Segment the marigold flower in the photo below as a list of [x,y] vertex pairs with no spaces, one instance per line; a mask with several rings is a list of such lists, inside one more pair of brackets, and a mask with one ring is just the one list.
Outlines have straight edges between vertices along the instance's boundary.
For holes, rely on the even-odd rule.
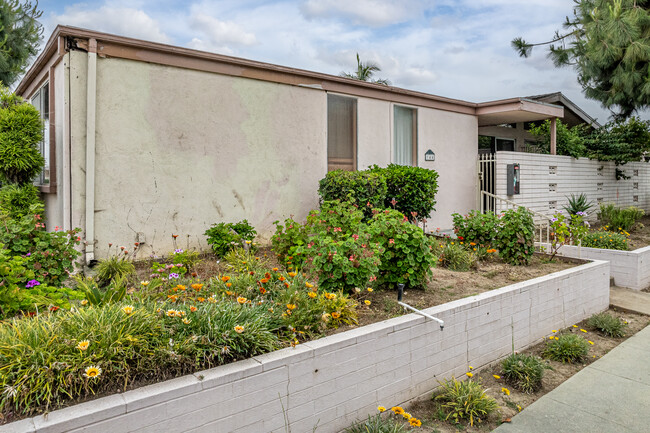
[[553,333],[556,333],[558,331],[556,330],[552,330]]
[[419,427],[423,424],[422,423],[420,420],[413,417],[409,419],[409,424],[414,427]]
[[230,288],[232,285],[232,283],[228,282],[227,284],[226,282],[226,287]]
[[313,292],[309,292],[308,295],[311,299],[312,297],[312,299],[317,297],[317,293]]
[[178,298],[178,296],[176,295],[168,295],[168,298],[173,302],[175,302]]
[[583,329],[580,329],[581,332],[586,333],[587,333],[587,331]]
[[134,308],[132,305],[127,305],[122,308],[122,310],[125,314],[129,315],[133,312]]
[[88,378],[96,378],[100,376],[102,372],[101,368],[97,366],[88,366],[84,371],[84,376]]
[[332,318],[336,319],[340,318],[341,314],[338,312],[332,312],[331,314]]
[[508,389],[504,387],[502,387],[501,390],[505,395],[509,396],[510,394],[510,393],[509,389]]
[[294,304],[288,304],[286,305],[289,310],[292,310],[296,308],[296,305]]
[[198,297],[197,300],[200,302],[204,302],[205,300],[206,299],[202,297]]
[[310,282],[305,282],[306,287],[308,288],[312,288],[313,286],[313,284],[308,283]]
[[294,277],[298,274],[295,272],[289,272],[288,275],[292,277]]
[[405,412],[401,415],[406,419],[409,420],[413,417],[412,416],[410,413]]
[[177,289],[183,291],[187,290],[186,289],[186,286],[184,285],[180,285],[180,284],[176,286]]
[[286,280],[285,279],[283,276],[281,276],[277,279],[282,282]]
[[370,300],[366,300],[363,302],[367,305],[371,305],[371,301]]
[[221,279],[221,281],[226,282],[227,282],[231,279],[230,278],[229,276],[222,276]]
[[471,378],[472,376],[473,378],[473,373],[469,372],[467,372],[466,375]]
[[190,310],[191,312],[195,312],[197,311],[197,307],[193,306],[190,306]]
[[405,412],[403,408],[398,406],[394,406],[396,407],[392,407],[391,409],[394,413],[398,415],[402,415]]
[[266,293],[266,289],[264,287],[260,287],[259,290],[261,294],[265,294]]
[[594,342],[590,341],[588,341],[589,344],[594,345]]
[[290,286],[291,285],[287,282],[285,282],[283,283],[286,288],[289,288]]
[[369,292],[373,292],[373,289],[371,288],[367,288],[368,293]]
[[273,270],[271,271],[277,272],[279,269],[277,267],[275,267],[271,269]]
[[470,364],[469,369],[472,370],[473,370],[473,368]]
[[386,408],[382,406],[378,406],[377,409],[380,413],[384,413],[382,412],[386,411]]
[[247,298],[243,297],[238,297],[237,300],[238,303],[241,304],[245,304],[247,302]]
[[260,280],[260,283],[264,284],[269,282],[269,279],[265,278],[264,278]]
[[76,347],[78,349],[82,351],[84,351],[88,349],[89,345],[89,341],[87,340],[81,340]]
[[573,328],[577,328],[579,326],[575,325],[572,325]]
[[244,327],[242,326],[235,326],[234,328],[235,332],[239,333],[240,334],[244,332]]
[[498,380],[501,378],[499,375],[493,375],[494,378]]
[[203,284],[196,283],[191,285],[191,288],[197,291],[197,292],[201,290],[203,286]]

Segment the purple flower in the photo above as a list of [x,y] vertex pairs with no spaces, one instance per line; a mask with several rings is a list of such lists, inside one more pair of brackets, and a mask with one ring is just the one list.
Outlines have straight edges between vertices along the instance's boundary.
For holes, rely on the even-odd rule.
[[558,221],[558,218],[552,217],[550,221],[553,222],[553,223]]
[[587,213],[585,212],[579,211],[575,213],[577,214],[575,215],[582,216],[587,216]]
[[31,253],[27,253],[26,256],[26,257],[30,257],[31,255]]
[[26,288],[32,288],[41,284],[39,281],[33,279],[33,280],[28,281],[26,285]]
[[183,253],[183,250],[181,249],[175,249],[174,253]]
[[179,278],[179,274],[175,273],[170,273],[169,276],[170,280],[172,278],[176,279]]

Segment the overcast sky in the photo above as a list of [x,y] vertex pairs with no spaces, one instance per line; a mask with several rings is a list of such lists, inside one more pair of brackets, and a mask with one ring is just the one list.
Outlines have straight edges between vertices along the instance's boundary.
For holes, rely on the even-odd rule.
[[546,57],[546,50],[538,49],[530,59],[521,59],[510,46],[510,40],[519,35],[532,42],[546,40],[560,27],[566,15],[571,15],[573,2],[569,0],[432,0],[288,0],[284,1],[262,0],[185,1],[181,0],[120,0],[86,1],[40,0],[46,40],[57,24],[69,25],[288,66],[332,74],[355,70],[357,51],[362,59],[376,62],[383,69],[377,77],[389,79],[394,86],[475,102],[560,91],[603,124],[610,115],[596,102],[585,99],[577,82],[575,72],[570,68],[556,69]]

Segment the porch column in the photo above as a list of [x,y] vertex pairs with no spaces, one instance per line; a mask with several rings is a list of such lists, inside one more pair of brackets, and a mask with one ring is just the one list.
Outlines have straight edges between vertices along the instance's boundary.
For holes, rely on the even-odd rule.
[[556,129],[557,131],[556,123],[557,117],[556,119],[555,117],[550,119],[550,154],[552,155],[556,155]]

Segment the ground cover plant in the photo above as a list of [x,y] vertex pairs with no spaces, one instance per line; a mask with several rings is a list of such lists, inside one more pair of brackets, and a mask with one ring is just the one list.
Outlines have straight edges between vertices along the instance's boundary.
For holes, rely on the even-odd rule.
[[533,355],[513,353],[503,360],[501,364],[504,378],[517,389],[523,392],[530,393],[535,391],[541,387],[544,372],[548,367],[541,359]]
[[562,334],[559,336],[551,336],[547,342],[543,352],[543,356],[556,361],[563,362],[572,363],[581,361],[586,358],[589,352],[589,343],[583,338],[575,334],[570,333],[566,334]]
[[633,206],[624,209],[622,208],[618,208],[613,204],[601,204],[598,214],[598,218],[602,224],[609,226],[616,230],[630,231],[634,227],[635,223],[643,217],[644,211]]
[[435,392],[433,398],[441,403],[441,407],[446,416],[445,420],[452,420],[457,425],[466,419],[471,426],[486,419],[499,408],[497,403],[493,398],[486,394],[486,391],[481,384],[471,379],[461,381],[454,378],[440,382],[440,390]]
[[619,318],[607,313],[598,313],[588,319],[587,324],[590,328],[594,329],[608,336],[618,338],[625,336],[625,331],[627,327],[627,323]]

